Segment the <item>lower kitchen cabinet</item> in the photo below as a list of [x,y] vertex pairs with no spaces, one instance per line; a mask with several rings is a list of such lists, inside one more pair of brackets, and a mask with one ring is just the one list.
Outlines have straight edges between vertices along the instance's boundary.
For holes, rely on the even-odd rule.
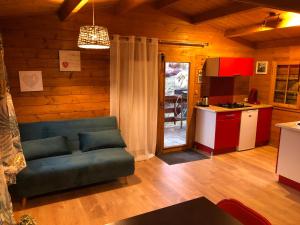
[[272,112],[273,109],[271,108],[260,108],[258,114],[257,130],[256,137],[256,146],[261,146],[266,145],[269,143],[270,139],[271,128]]
[[216,129],[215,144],[214,153],[217,154],[235,151],[239,143],[240,124],[241,118],[241,112],[239,111],[237,112],[223,112],[217,113],[216,125]]
[[196,128],[195,143],[198,149],[205,151],[212,154],[220,154],[235,151],[238,145],[240,128],[241,111],[227,112],[215,112],[204,110],[197,110],[197,121]]
[[238,110],[236,111],[220,112],[199,108],[197,110],[196,119],[195,142],[196,147],[211,154],[219,154],[231,152],[238,150],[244,150],[253,148],[256,146],[268,145],[270,138],[271,123],[272,115],[272,107],[264,108],[253,107],[252,109],[248,108],[242,111]]

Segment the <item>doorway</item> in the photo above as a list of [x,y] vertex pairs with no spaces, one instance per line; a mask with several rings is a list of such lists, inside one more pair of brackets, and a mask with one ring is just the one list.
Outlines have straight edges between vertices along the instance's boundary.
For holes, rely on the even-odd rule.
[[189,79],[190,71],[190,63],[186,62],[164,62],[164,101],[163,105],[164,109],[164,116],[163,127],[164,131],[163,146],[164,149],[170,148],[174,148],[187,145],[187,126],[188,104]]

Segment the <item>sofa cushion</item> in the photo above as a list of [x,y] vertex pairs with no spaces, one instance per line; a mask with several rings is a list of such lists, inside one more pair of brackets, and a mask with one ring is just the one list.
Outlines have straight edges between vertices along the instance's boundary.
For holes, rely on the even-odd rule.
[[104,149],[85,152],[80,152],[73,154],[33,160],[27,163],[27,167],[20,172],[17,176],[18,181],[16,185],[12,185],[11,188],[21,196],[29,197],[43,194],[55,191],[67,189],[115,179],[121,176],[127,176],[134,173],[134,158],[127,152],[123,149],[119,148],[111,148],[109,149]]
[[115,117],[99,117],[95,118],[89,118],[72,120],[54,121],[43,122],[25,123],[20,123],[19,126],[22,141],[26,141],[31,140],[52,137],[61,136],[65,136],[67,139],[68,146],[70,150],[75,151],[79,150],[79,140],[78,133],[83,132],[92,132],[96,131],[103,130],[117,129],[117,121]]
[[66,138],[62,136],[56,136],[58,137],[53,137],[41,139],[39,139],[27,141],[22,142],[22,145],[24,153],[26,160],[32,160],[36,159],[49,157],[54,156],[69,154],[71,154],[71,152],[68,148],[66,141]]
[[94,132],[85,132],[79,133],[80,149],[83,151],[88,151],[97,149],[108,148],[113,148],[117,147],[121,148],[126,147],[126,145],[118,129],[113,129],[109,130],[105,130]]

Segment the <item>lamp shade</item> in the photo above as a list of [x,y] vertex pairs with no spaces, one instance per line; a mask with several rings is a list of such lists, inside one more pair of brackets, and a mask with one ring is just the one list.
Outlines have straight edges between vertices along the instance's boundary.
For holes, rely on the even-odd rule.
[[94,25],[91,25],[87,26],[81,26],[80,28],[80,32],[78,40],[78,48],[95,49],[109,49],[110,47],[110,41],[108,32],[107,28],[100,26]]

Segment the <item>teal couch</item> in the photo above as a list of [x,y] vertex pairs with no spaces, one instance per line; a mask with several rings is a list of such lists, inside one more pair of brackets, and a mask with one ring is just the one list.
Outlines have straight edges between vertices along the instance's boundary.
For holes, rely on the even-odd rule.
[[71,154],[67,154],[36,159],[27,161],[27,167],[17,175],[17,184],[10,186],[12,192],[20,197],[25,198],[44,194],[56,191],[68,189],[97,183],[116,179],[120,177],[125,177],[133,174],[135,169],[134,164],[134,158],[122,148],[105,148],[84,152],[79,150],[79,139],[78,134],[81,132],[91,132],[105,130],[117,129],[117,122],[115,117],[98,117],[100,118],[73,120],[30,123],[19,124],[20,132],[22,141],[26,141],[58,136],[65,136],[68,148],[71,149]]

